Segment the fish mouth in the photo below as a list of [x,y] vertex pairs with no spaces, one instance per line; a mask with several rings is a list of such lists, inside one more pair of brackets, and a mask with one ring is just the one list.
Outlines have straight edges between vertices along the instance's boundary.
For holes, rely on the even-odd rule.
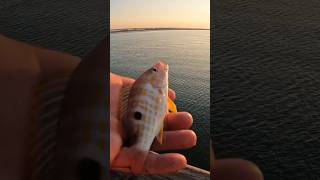
[[165,64],[164,69],[164,71],[168,72],[169,68],[169,65],[167,64]]
[[169,65],[168,64],[161,61],[159,61],[153,65],[153,67],[158,68],[166,72],[168,72],[169,68]]

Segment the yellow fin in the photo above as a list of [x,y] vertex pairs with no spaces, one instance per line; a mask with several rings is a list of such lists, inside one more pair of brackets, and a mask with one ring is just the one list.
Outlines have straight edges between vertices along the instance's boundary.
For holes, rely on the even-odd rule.
[[163,132],[163,123],[160,129],[159,133],[156,138],[157,138],[158,142],[161,144],[162,144]]
[[169,113],[173,113],[177,112],[177,110],[176,106],[172,100],[168,97],[168,105],[167,105]]

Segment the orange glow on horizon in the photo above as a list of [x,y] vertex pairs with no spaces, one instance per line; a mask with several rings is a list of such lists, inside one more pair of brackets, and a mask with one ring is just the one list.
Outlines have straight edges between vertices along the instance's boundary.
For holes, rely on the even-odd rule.
[[133,1],[127,0],[111,0],[111,6],[110,4],[111,12],[110,21],[111,29],[138,28],[199,28],[210,29],[210,0],[190,0],[186,1],[180,0],[164,0],[160,1],[152,0],[137,0]]
[[111,29],[117,29],[136,28],[194,28],[209,29],[210,27],[211,26],[206,23],[204,22],[205,23],[200,22],[191,24],[192,23],[184,22],[186,23],[181,22],[177,23],[173,22],[171,23],[169,22],[153,24],[155,23],[142,23],[144,22],[138,23],[140,22],[135,23],[131,22],[133,23],[127,22],[129,23],[122,23],[124,24],[118,23],[120,24],[113,23],[111,27]]

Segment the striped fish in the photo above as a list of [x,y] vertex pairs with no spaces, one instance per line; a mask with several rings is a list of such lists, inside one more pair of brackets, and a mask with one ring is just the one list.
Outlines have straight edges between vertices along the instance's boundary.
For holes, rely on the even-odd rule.
[[124,92],[130,92],[128,93],[123,93],[123,97],[121,108],[121,116],[127,135],[129,138],[129,147],[132,151],[132,153],[136,153],[139,161],[144,161],[155,138],[156,137],[160,144],[162,144],[162,140],[164,121],[166,114],[170,112],[177,112],[176,106],[168,96],[168,77],[169,65],[159,61],[141,75],[135,82],[132,87],[125,88]]
[[109,63],[106,61],[107,55],[106,45],[109,41],[107,37],[89,54],[84,58],[73,72],[69,81],[65,92],[60,116],[62,118],[58,120],[56,129],[57,131],[56,141],[57,145],[56,147],[54,177],[46,176],[51,179],[68,180],[102,180],[109,179],[109,173],[108,153],[107,155],[108,148],[107,144],[108,140],[108,120],[107,103],[109,94],[107,93],[108,83],[106,76],[109,73],[107,69]]

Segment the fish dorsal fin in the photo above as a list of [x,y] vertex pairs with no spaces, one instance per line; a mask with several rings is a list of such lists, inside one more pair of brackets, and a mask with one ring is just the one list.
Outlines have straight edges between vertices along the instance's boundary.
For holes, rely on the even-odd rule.
[[156,136],[158,137],[156,137],[159,143],[162,144],[163,132],[163,123],[160,128],[159,134]]
[[130,91],[132,87],[132,85],[129,85],[122,87],[120,94],[120,118],[122,121],[125,117],[127,113],[128,109],[128,102]]
[[176,113],[177,111],[177,109],[175,104],[168,96],[168,103],[167,108],[169,113]]

